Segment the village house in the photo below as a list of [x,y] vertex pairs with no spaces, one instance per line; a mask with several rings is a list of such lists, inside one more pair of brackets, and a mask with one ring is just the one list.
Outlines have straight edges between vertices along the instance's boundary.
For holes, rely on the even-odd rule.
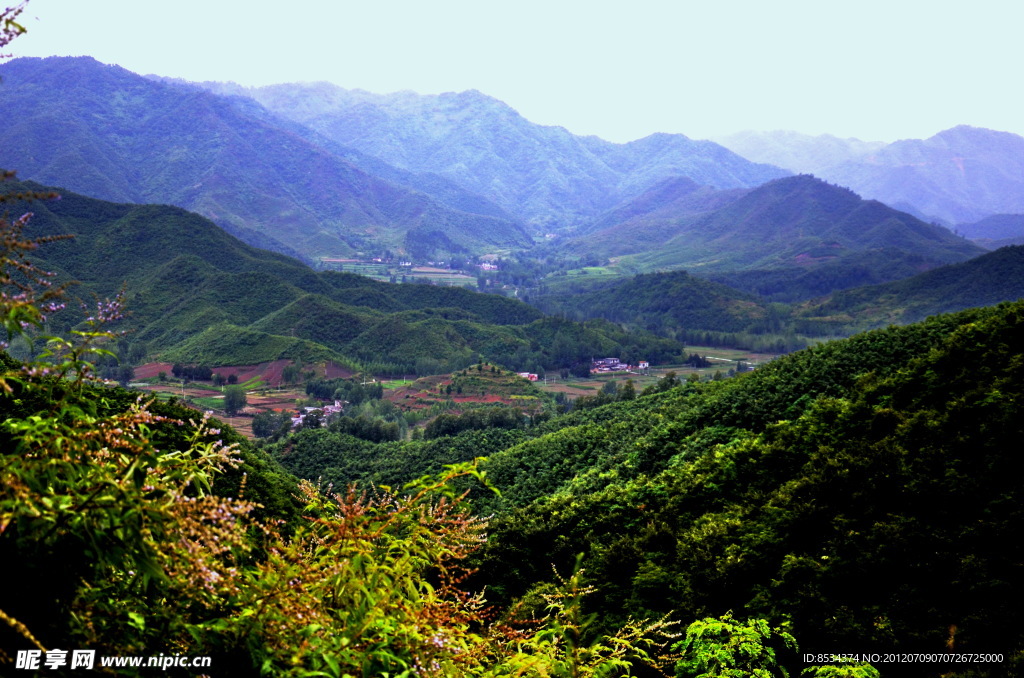
[[303,424],[307,415],[316,413],[321,417],[321,421],[325,423],[329,417],[339,414],[343,411],[346,401],[335,400],[333,405],[329,405],[320,407],[304,407],[304,413],[295,414],[292,418],[292,428],[297,428]]
[[624,371],[629,369],[629,365],[621,362],[619,358],[605,358],[592,361],[591,372],[603,372]]

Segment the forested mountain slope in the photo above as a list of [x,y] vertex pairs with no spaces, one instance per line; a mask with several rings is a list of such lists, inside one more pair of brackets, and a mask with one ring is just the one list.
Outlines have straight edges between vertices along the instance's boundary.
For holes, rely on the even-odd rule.
[[628,279],[617,278],[607,281],[564,282],[552,287],[550,292],[536,296],[533,302],[548,313],[558,313],[577,318],[603,318],[663,332],[693,330],[739,332],[757,328],[780,330],[781,326],[770,328],[765,325],[773,311],[759,298],[681,271],[663,273],[640,274]]
[[[638,195],[666,178],[683,176],[703,185],[725,188],[754,186],[788,173],[777,168],[752,163],[711,142],[691,140],[682,135],[657,134],[625,144],[614,144],[595,137],[576,137],[562,128],[534,125],[503,103],[476,91],[425,96],[409,92],[379,95],[357,90],[347,90],[327,83],[291,84],[244,90],[230,87],[226,90],[248,94],[272,111],[301,123],[334,140],[407,170],[435,173],[490,199],[542,232],[582,224],[624,200]],[[214,83],[206,85],[220,92],[225,88]]]
[[941,267],[898,281],[840,291],[822,300],[814,300],[796,307],[795,315],[800,325],[807,326],[816,325],[815,331],[819,333],[839,332],[883,326],[892,323],[904,324],[921,320],[930,315],[1024,298],[1024,246],[1008,246],[961,263]]
[[157,82],[87,57],[16,60],[0,66],[3,79],[0,116],[11,122],[0,132],[0,166],[17,168],[23,178],[60,186],[100,198],[122,202],[174,204],[200,213],[249,242],[309,257],[327,254],[378,253],[388,249],[425,255],[435,252],[474,252],[531,246],[532,241],[519,224],[506,218],[452,209],[419,192],[366,173],[340,156],[338,148],[316,145],[309,135],[248,99],[221,97],[199,89]]
[[807,176],[798,176],[770,182],[687,224],[657,247],[636,257],[639,261],[651,264],[697,267],[717,272],[729,269],[810,268],[821,262],[829,262],[855,252],[890,249],[927,257],[938,263],[952,263],[982,253],[981,249],[955,236],[946,229],[931,225],[877,202],[864,200],[854,193]]
[[[1024,660],[1020,526],[1024,384],[1024,301],[940,316],[914,325],[877,330],[795,353],[732,380],[681,384],[668,376],[646,394],[548,419],[478,416],[434,429],[431,440],[373,445],[332,429],[303,431],[274,450],[310,477],[321,472],[340,485],[356,475],[400,481],[483,452],[490,459],[451,472],[489,480],[502,494],[473,485],[471,499],[478,514],[493,515],[484,545],[481,522],[460,508],[459,484],[446,490],[429,478],[411,486],[415,499],[399,499],[390,489],[326,498],[307,486],[303,502],[313,520],[281,525],[245,523],[241,517],[257,509],[239,498],[242,482],[210,436],[151,417],[121,393],[81,385],[82,361],[21,365],[0,353],[1,462],[10,481],[0,495],[5,526],[0,542],[21,581],[41,584],[4,593],[3,608],[51,642],[77,639],[113,654],[134,646],[210,654],[239,666],[294,666],[296,638],[315,643],[303,661],[371,667],[370,675],[435,655],[468,676],[545,657],[543,638],[632,648],[607,638],[631,618],[752,617],[793,631],[808,654],[853,646],[870,653],[978,653],[999,658],[966,665],[942,659],[903,664],[899,675],[986,678],[1020,673]],[[539,635],[474,636],[490,623],[473,612],[466,585],[480,589],[499,610],[520,599],[527,614],[572,598],[573,612],[541,621]],[[403,307],[380,322],[422,313],[433,322],[482,296],[459,296],[446,311],[431,290],[384,294],[385,284],[361,288],[355,276],[312,274],[311,282]],[[146,223],[159,224],[160,208],[114,205],[78,198],[80,210],[105,212],[107,219],[84,219],[70,195],[63,223],[47,202],[37,211],[44,226],[113,222],[148,209]],[[267,459],[246,458],[271,522],[297,509],[281,495],[290,482]],[[592,328],[543,317],[530,323],[536,342],[571,349],[569,338]],[[5,294],[3,321],[9,336],[28,331],[19,321],[31,301]],[[453,563],[482,545],[472,580]],[[792,674],[807,665],[800,654],[780,654]],[[226,496],[206,495],[209,482],[223,474]],[[68,256],[52,256],[66,274],[80,263]],[[309,300],[325,310],[337,302],[327,294]],[[26,639],[20,627],[7,624],[4,638]],[[452,577],[441,588],[428,582],[430,574]],[[272,254],[268,263],[288,267],[288,259]],[[483,643],[486,657],[467,651]]]
[[555,247],[566,254],[575,253],[598,259],[610,258],[616,269],[647,272],[680,269],[774,301],[790,302],[824,295],[836,290],[905,278],[940,265],[965,260],[983,253],[983,249],[939,226],[932,225],[876,201],[863,200],[856,193],[805,175],[772,181],[753,189],[714,192],[681,180],[666,181],[637,199],[606,213],[600,222],[604,227],[555,243]]
[[[936,317],[918,325],[876,331],[797,353],[737,379],[697,387],[687,386],[549,422],[558,429],[491,457],[487,467],[509,510],[496,522],[481,564],[491,594],[522,595],[546,577],[551,565],[565,569],[581,551],[590,582],[600,589],[590,609],[611,626],[631,614],[719,615],[726,611],[791,621],[804,648],[869,647],[876,651],[1003,652],[1007,663],[997,666],[947,667],[958,675],[1012,675],[1024,657],[1020,606],[1023,553],[1014,535],[1022,518],[1020,441],[1024,428],[1019,410],[1024,398],[1024,302]],[[932,675],[932,666],[903,666],[899,675]]]

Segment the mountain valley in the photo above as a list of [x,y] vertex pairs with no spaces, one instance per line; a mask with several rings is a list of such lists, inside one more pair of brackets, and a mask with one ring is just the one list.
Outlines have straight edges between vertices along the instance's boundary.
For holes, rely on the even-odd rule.
[[[709,142],[661,132],[622,144],[533,123],[507,104],[478,91],[380,94],[319,82],[255,87],[142,75],[86,57],[47,57],[0,62],[0,558],[8,566],[0,596],[0,674],[50,675],[68,653],[95,653],[96,669],[115,675],[143,675],[125,660],[148,656],[187,675],[467,678],[527,677],[996,678],[1024,674],[1024,553],[1021,545],[1024,408],[1024,138],[965,125],[895,144],[784,132],[744,132]],[[0,48],[18,31],[9,9],[0,14]]]

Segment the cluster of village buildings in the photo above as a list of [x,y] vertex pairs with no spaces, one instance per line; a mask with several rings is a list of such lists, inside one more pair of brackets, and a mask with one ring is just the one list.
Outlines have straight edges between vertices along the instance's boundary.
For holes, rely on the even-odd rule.
[[[618,358],[603,358],[592,361],[590,370],[592,374],[596,373],[627,372],[641,372],[649,369],[649,361],[639,360],[636,366],[624,363]],[[530,381],[537,381],[539,377],[537,374],[526,372],[521,372],[517,375]]]
[[303,425],[305,419],[308,415],[316,413],[324,421],[331,416],[336,414],[340,414],[344,409],[345,401],[335,400],[333,405],[328,405],[320,407],[305,407],[303,413],[296,414],[292,418],[292,428],[297,428]]
[[592,361],[591,368],[591,373],[601,373],[627,371],[636,371],[649,369],[649,362],[641,360],[634,366],[624,363],[618,358],[603,358]]

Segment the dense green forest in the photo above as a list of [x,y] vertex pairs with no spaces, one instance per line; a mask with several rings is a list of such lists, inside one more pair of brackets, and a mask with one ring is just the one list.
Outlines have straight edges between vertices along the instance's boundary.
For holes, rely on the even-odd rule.
[[[982,254],[984,250],[944,229],[875,201],[864,200],[850,190],[821,181],[807,174],[773,180],[747,191],[731,193],[719,202],[703,199],[694,204],[678,202],[673,191],[662,197],[658,188],[638,199],[642,209],[621,208],[625,220],[603,229],[564,242],[563,247],[579,256],[615,257],[642,271],[684,268],[714,275],[758,272],[769,275],[781,269],[800,277],[824,265],[832,271],[817,278],[818,285],[836,285],[814,292],[813,276],[790,293],[811,291],[811,296],[855,285],[896,279],[907,270],[907,264],[915,260],[927,268],[960,261]],[[751,279],[744,289],[753,290],[758,284]]]
[[[921,325],[878,331],[808,350],[727,382],[682,386],[666,393],[575,415],[577,424],[490,458],[492,481],[518,476],[505,468],[529,469],[530,485],[515,484],[502,500],[513,507],[494,522],[482,563],[493,594],[524,595],[545,575],[544,562],[567,563],[583,551],[590,576],[602,584],[593,608],[606,623],[671,610],[687,617],[731,611],[791,622],[803,643],[824,649],[859,642],[890,651],[944,647],[1021,650],[1018,615],[1020,548],[1011,536],[1020,519],[1019,458],[1023,304],[936,318]],[[585,472],[572,469],[572,459],[587,459]]]
[[[473,293],[467,289],[415,284],[386,284],[348,273],[313,271],[299,261],[247,246],[199,216],[172,207],[113,204],[62,191],[61,201],[33,203],[32,232],[39,236],[73,234],[76,239],[54,242],[36,257],[62,281],[78,281],[75,296],[111,296],[126,284],[133,332],[128,352],[142,359],[199,364],[251,364],[283,358],[312,362],[328,360],[379,373],[440,374],[486,359],[515,370],[537,372],[572,367],[598,355],[617,355],[629,363],[642,358],[654,363],[680,361],[685,343],[741,346],[766,352],[785,352],[806,346],[822,337],[841,336],[873,326],[922,319],[925,315],[1016,298],[1021,293],[1019,249],[1009,248],[892,283],[868,286],[797,304],[778,304],[681,271],[599,280],[549,278],[527,296],[535,308],[502,295]],[[855,276],[856,269],[831,263],[798,274],[751,272],[746,283],[775,280],[792,294],[814,278],[813,289],[830,290],[840,285],[828,275]],[[47,322],[50,331],[65,331],[82,318],[75,305]],[[511,259],[507,274],[523,281],[536,276],[536,269]],[[896,259],[866,252],[853,258],[873,267]],[[6,182],[4,191],[49,190],[34,184]],[[12,350],[26,358],[32,351],[19,342]],[[907,261],[908,272],[924,263]]]
[[1007,246],[962,263],[945,266],[894,282],[836,292],[828,297],[798,306],[795,310],[796,326],[808,330],[820,332],[837,331],[843,332],[882,326],[889,323],[903,324],[922,320],[930,315],[966,308],[991,305],[999,302],[1024,298],[1024,246]]

